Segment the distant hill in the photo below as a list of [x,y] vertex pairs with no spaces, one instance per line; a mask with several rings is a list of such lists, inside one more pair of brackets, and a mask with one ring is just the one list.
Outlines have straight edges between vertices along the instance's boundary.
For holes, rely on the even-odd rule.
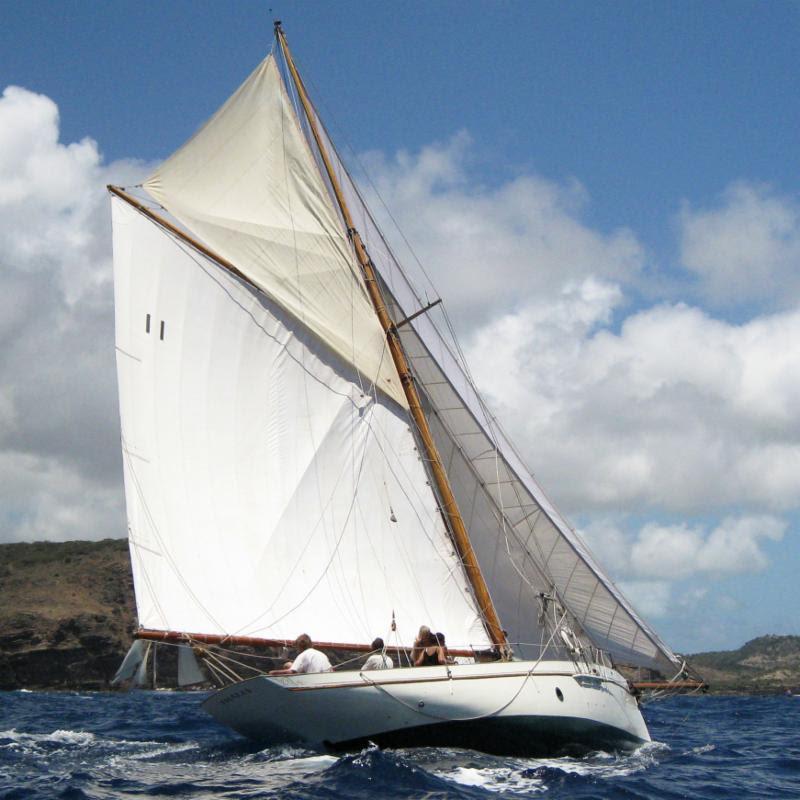
[[772,693],[790,689],[800,692],[800,636],[765,635],[750,641],[737,650],[700,653],[688,656],[686,661],[709,682],[713,691],[734,691],[748,693]]
[[72,541],[0,544],[0,689],[31,688],[104,688],[114,674],[131,641],[131,634],[135,627],[135,608],[127,540],[107,539],[99,542]]
[[[98,689],[107,687],[130,644],[136,625],[133,587],[127,540],[108,539],[97,542],[43,542],[0,545],[0,689]],[[711,690],[760,693],[782,691],[789,688],[800,692],[800,636],[766,636],[750,641],[738,650],[694,654],[686,659],[711,685]]]

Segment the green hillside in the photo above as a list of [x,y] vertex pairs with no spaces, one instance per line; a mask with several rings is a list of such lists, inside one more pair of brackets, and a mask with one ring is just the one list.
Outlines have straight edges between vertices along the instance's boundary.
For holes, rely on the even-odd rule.
[[700,653],[688,656],[687,660],[711,685],[712,691],[733,691],[751,693],[771,693],[788,690],[800,691],[800,636],[765,635],[750,641],[737,650]]

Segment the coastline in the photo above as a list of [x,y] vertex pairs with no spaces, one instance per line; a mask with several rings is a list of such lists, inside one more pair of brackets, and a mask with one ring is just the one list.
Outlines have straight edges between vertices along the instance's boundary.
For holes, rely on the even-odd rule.
[[[136,627],[135,605],[127,539],[106,539],[98,541],[45,542],[2,544],[0,552],[0,691],[117,691],[109,684],[129,647]],[[737,650],[702,653],[687,656],[687,661],[709,682],[711,694],[722,696],[769,696],[800,692],[800,636],[766,635],[750,641]],[[158,655],[165,676],[174,675],[172,648],[163,648],[166,652]]]

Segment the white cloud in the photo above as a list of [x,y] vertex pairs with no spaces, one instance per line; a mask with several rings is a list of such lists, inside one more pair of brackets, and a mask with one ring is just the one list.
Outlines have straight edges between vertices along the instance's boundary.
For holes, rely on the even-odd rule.
[[768,565],[768,558],[761,548],[761,540],[781,541],[787,531],[787,525],[784,521],[768,516],[726,518],[711,532],[698,555],[698,561],[701,568],[708,572],[727,573],[762,572]]
[[671,585],[665,581],[652,581],[632,580],[619,583],[620,588],[633,604],[635,608],[647,618],[660,618],[665,616],[669,613],[671,606]]
[[679,217],[682,264],[699,278],[702,290],[707,299],[719,305],[749,306],[765,303],[785,308],[796,303],[800,297],[800,207],[792,198],[778,196],[769,187],[737,182],[726,188],[718,208],[694,211],[687,203]]
[[96,143],[90,139],[67,145],[59,143],[58,109],[50,99],[17,87],[8,87],[0,99],[0,387],[0,539],[53,538],[95,538],[124,535],[113,344],[113,305],[111,275],[110,218],[105,186],[109,182],[130,183],[141,176],[143,165],[128,161],[104,165]]
[[[578,284],[589,276],[599,281],[626,280],[640,272],[644,262],[643,249],[630,229],[619,229],[607,234],[592,229],[580,220],[588,201],[587,191],[575,180],[560,185],[529,173],[492,187],[478,183],[470,176],[471,141],[464,132],[445,144],[428,146],[415,156],[403,151],[390,159],[374,152],[364,159],[376,186],[423,263],[436,273],[435,284],[445,299],[452,315],[471,327],[523,303],[528,298],[558,293],[566,283]],[[414,260],[400,239],[392,235],[394,225],[382,224],[405,268],[414,271]],[[379,213],[383,205],[373,200],[372,207]]]
[[617,333],[602,326],[621,296],[608,284],[601,293],[589,278],[579,287],[565,287],[559,298],[531,299],[520,310],[498,317],[474,333],[466,349],[473,374],[548,490],[569,513],[600,511],[704,512],[743,504],[768,511],[796,509],[800,495],[800,420],[794,411],[800,401],[800,348],[787,347],[787,342],[800,341],[800,310],[767,316],[742,325],[731,325],[685,305],[661,305],[628,315]]
[[614,574],[623,576],[628,582],[646,582],[656,580],[667,584],[699,575],[714,577],[737,574],[754,573],[765,570],[770,562],[762,547],[765,542],[782,540],[788,528],[786,521],[769,515],[746,516],[726,517],[709,530],[699,525],[646,523],[636,532],[625,532],[619,521],[601,519],[588,524],[581,532],[600,561]]
[[642,529],[637,540],[632,546],[631,555],[631,567],[636,575],[674,579],[686,578],[698,568],[697,556],[704,543],[700,533],[683,525],[664,527],[654,524],[649,524]]

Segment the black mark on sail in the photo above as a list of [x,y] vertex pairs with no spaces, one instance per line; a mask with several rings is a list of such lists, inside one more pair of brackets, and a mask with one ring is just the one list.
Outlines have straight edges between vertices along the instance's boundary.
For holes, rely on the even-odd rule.
[[162,320],[160,324],[160,340],[164,341],[165,326],[165,322]]
[[146,324],[145,329],[146,327],[146,333],[150,334],[150,327],[151,315],[147,313],[146,318]]

